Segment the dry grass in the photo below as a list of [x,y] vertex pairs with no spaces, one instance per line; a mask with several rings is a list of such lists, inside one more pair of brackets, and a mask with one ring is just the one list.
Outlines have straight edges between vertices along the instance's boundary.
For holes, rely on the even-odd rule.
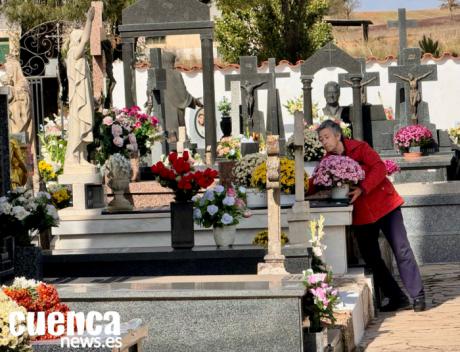
[[[352,55],[358,57],[365,57],[374,56],[382,59],[390,55],[397,56],[399,49],[399,44],[398,31],[396,28],[388,29],[386,25],[387,20],[397,20],[397,11],[390,12],[365,12],[353,14],[355,19],[368,19],[374,22],[374,26],[370,26],[369,33],[369,42],[365,44],[363,42],[361,28],[354,27],[344,28],[334,28],[334,36],[339,46],[344,49]],[[425,35],[439,41],[441,46],[441,53],[447,52],[458,55],[460,54],[460,11],[454,14],[454,18],[451,20],[448,10],[432,9],[434,10],[409,11],[406,18],[419,20],[416,28],[408,28],[408,47],[419,47],[418,41]]]

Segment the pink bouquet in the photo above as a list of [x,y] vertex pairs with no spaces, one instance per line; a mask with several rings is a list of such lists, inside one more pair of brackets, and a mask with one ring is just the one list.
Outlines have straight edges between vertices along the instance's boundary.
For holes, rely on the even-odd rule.
[[350,158],[345,156],[331,155],[323,158],[313,173],[313,184],[328,187],[341,186],[344,184],[356,184],[365,177],[365,172],[357,162]]
[[399,166],[395,161],[391,160],[384,160],[384,163],[386,167],[387,175],[389,176],[401,170]]
[[410,125],[401,128],[397,132],[394,137],[394,142],[396,147],[402,151],[407,152],[410,147],[416,147],[423,146],[427,145],[431,143],[433,138],[431,131],[423,125]]

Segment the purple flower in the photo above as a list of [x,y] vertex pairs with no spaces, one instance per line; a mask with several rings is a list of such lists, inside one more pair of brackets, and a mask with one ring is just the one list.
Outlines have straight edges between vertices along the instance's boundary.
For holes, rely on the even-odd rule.
[[137,141],[136,136],[132,133],[131,132],[128,136],[128,137],[130,144],[136,144],[137,146]]
[[112,135],[115,137],[120,137],[118,136],[122,135],[123,131],[121,126],[116,124],[113,124],[111,128]]
[[211,216],[215,215],[218,211],[219,210],[217,206],[212,204],[212,205],[207,206],[207,211]]
[[221,220],[222,224],[226,225],[230,225],[233,221],[233,217],[229,214],[228,213],[224,213]]
[[222,203],[227,206],[233,206],[235,203],[235,198],[233,197],[227,196],[223,199]]
[[124,142],[123,138],[122,138],[118,136],[113,139],[113,143],[118,147],[123,147]]

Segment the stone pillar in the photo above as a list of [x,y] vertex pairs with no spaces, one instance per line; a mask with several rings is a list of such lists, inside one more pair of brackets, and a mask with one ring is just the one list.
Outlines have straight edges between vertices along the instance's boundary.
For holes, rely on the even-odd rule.
[[9,87],[0,87],[0,196],[5,195],[10,189],[10,158],[9,154],[8,113],[8,99]]
[[186,137],[186,127],[184,126],[179,126],[178,129],[178,140],[176,146],[176,151],[181,158],[185,149]]
[[289,233],[290,243],[295,244],[301,243],[306,244],[308,239],[307,234],[308,226],[310,218],[310,211],[309,202],[305,200],[304,173],[304,123],[303,116],[300,112],[294,115],[295,121],[294,125],[295,171],[295,202],[291,210],[288,214]]
[[214,65],[213,42],[212,33],[200,34],[202,55],[203,73],[203,80],[205,120],[205,144],[206,162],[211,165],[214,164],[216,156],[216,147],[217,143],[216,136],[215,96],[214,85]]
[[[309,126],[313,124],[313,115],[312,92],[312,85],[313,77],[311,76],[307,76],[301,75],[301,79],[303,86],[303,92],[304,118],[306,122]],[[302,130],[303,132],[303,127]]]
[[95,8],[95,15],[92,24],[90,42],[90,51],[92,58],[93,92],[94,98],[98,105],[101,105],[101,100],[104,88],[104,74],[105,70],[101,44],[102,40],[105,39],[105,35],[102,18],[103,8],[103,1],[92,1],[91,6]]
[[133,67],[134,61],[134,38],[123,38],[122,45],[122,55],[124,75],[125,104],[126,108],[135,105],[136,99],[135,89],[136,85],[135,78],[135,71]]
[[352,87],[353,93],[353,113],[352,120],[353,138],[359,140],[363,140],[363,121],[362,112],[361,89],[361,84],[362,78],[359,74],[355,76],[351,77],[352,83],[353,83]]
[[262,275],[266,274],[271,275],[288,275],[284,265],[285,257],[281,253],[281,225],[280,202],[280,164],[279,135],[269,135],[266,142],[267,150],[267,178],[266,182],[267,192],[268,222],[268,253],[264,258],[266,262],[258,264],[258,274]]

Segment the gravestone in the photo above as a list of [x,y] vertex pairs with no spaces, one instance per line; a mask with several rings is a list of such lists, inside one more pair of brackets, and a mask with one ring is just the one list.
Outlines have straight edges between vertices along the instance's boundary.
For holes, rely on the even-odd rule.
[[[406,15],[406,8],[398,8],[398,21],[388,21],[387,24],[388,28],[399,28],[399,46],[398,65],[403,65],[403,50],[407,48],[407,28],[415,27],[417,26],[417,22],[413,20],[407,20]],[[404,112],[401,112],[401,108],[400,104],[405,102],[405,92],[404,85],[400,83],[397,83],[396,92],[396,97],[395,114],[396,120],[399,120]]]
[[6,194],[10,188],[10,159],[9,155],[8,112],[8,87],[0,87],[0,197]]
[[429,112],[427,103],[422,100],[422,88],[421,83],[425,81],[437,81],[437,65],[421,65],[421,50],[418,48],[408,48],[403,50],[403,65],[388,67],[389,83],[399,83],[404,85],[405,95],[405,100],[401,105],[401,114],[400,118],[396,120],[397,128],[418,123],[423,124],[431,130],[434,138],[437,144],[437,134],[435,125],[430,122]]

